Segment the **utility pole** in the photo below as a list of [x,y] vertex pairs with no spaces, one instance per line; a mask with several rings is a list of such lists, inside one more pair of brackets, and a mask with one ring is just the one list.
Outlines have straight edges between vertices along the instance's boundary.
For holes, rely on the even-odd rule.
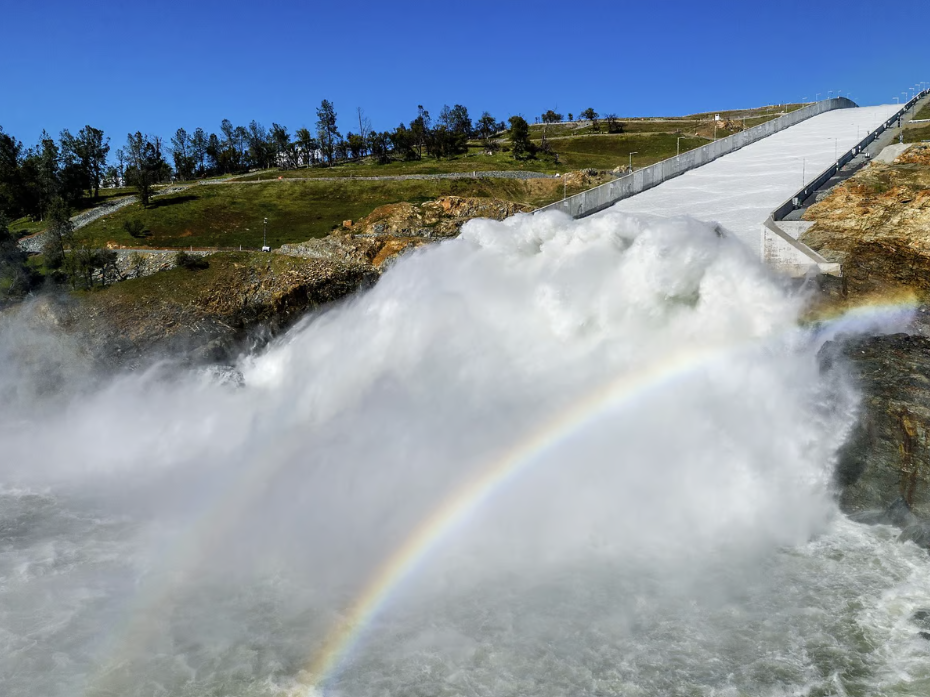
[[677,149],[676,156],[680,156],[680,142],[681,138],[680,135],[677,139]]
[[267,226],[268,220],[265,216],[263,226],[263,247],[262,252],[267,248]]

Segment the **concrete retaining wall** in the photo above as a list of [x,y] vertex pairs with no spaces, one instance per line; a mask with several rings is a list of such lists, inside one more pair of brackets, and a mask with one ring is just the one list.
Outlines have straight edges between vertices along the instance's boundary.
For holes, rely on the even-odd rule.
[[615,180],[541,208],[536,211],[560,210],[578,219],[605,209],[617,202],[658,185],[667,180],[713,161],[718,158],[814,116],[834,109],[856,107],[855,103],[845,98],[834,98],[812,104],[780,117],[743,131],[641,169]]
[[840,264],[829,261],[807,246],[798,241],[793,226],[781,221],[813,193],[826,183],[844,166],[889,128],[894,126],[899,119],[922,98],[930,93],[929,89],[917,95],[877,128],[868,134],[857,144],[790,198],[774,210],[762,226],[761,251],[762,260],[778,270],[792,276],[802,276],[812,271],[837,276],[842,274]]

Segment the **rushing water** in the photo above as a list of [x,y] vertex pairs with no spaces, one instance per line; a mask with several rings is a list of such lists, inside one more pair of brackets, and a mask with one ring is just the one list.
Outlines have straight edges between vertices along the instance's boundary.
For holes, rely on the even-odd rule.
[[460,238],[405,257],[368,293],[306,320],[261,354],[242,357],[234,375],[162,365],[146,372],[88,381],[77,354],[60,338],[8,321],[0,330],[0,682],[3,695],[567,695],[914,695],[930,693],[928,646],[908,619],[915,608],[930,605],[930,566],[923,550],[896,543],[894,530],[855,525],[836,513],[829,484],[834,455],[853,419],[857,401],[840,372],[822,374],[815,356],[822,340],[796,328],[802,297],[779,284],[739,243],[694,220],[640,218],[612,212],[580,222],[554,216],[469,223]]

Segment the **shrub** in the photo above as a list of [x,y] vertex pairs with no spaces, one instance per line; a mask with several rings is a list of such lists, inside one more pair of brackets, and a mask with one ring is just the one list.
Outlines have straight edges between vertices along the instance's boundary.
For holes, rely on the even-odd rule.
[[147,234],[144,229],[144,223],[140,220],[135,219],[124,221],[123,226],[125,231],[134,238],[142,238],[148,235]]
[[209,263],[205,257],[188,253],[183,251],[179,251],[176,256],[175,260],[176,266],[190,270],[201,270],[209,267]]

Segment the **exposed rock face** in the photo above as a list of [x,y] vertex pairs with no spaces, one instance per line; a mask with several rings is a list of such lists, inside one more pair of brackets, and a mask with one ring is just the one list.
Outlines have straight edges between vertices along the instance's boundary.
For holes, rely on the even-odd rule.
[[852,297],[880,294],[912,294],[924,301],[930,300],[930,147],[914,146],[902,153],[893,164],[873,163],[836,188],[822,201],[809,208],[804,218],[816,223],[799,239],[828,259],[842,264],[846,294]]
[[380,271],[399,255],[434,240],[455,237],[466,221],[476,218],[491,218],[499,221],[517,213],[533,210],[529,206],[495,199],[448,196],[418,205],[405,202],[385,205],[375,209],[372,213],[357,222],[345,221],[344,228],[326,237],[295,244],[285,244],[278,250],[281,254],[360,264],[370,264]]
[[502,220],[515,214],[532,210],[529,206],[491,198],[469,198],[454,196],[448,196],[418,205],[405,202],[380,206],[352,227],[352,233],[356,235],[379,235],[429,237],[454,237],[466,221],[475,218],[487,218]]
[[823,347],[821,357],[825,364],[838,360],[848,363],[853,376],[863,393],[863,403],[858,423],[840,454],[836,477],[841,490],[840,499],[841,508],[848,513],[883,510],[888,520],[862,520],[862,522],[885,522],[905,527],[915,522],[891,506],[900,498],[917,517],[930,518],[930,353],[930,338],[917,335],[895,334],[831,342]]
[[310,240],[300,243],[283,245],[276,252],[284,255],[372,266],[377,270],[382,270],[386,263],[400,254],[427,243],[429,239],[416,237],[366,236],[333,234],[323,238]]
[[111,286],[104,292],[83,293],[69,298],[44,298],[27,308],[33,320],[66,332],[83,347],[84,352],[100,367],[133,367],[165,355],[195,363],[230,361],[251,341],[262,341],[293,322],[309,309],[340,299],[375,281],[377,275],[370,267],[315,259],[296,259],[284,256],[241,253],[220,253],[209,256],[209,269],[194,271],[179,268]]

